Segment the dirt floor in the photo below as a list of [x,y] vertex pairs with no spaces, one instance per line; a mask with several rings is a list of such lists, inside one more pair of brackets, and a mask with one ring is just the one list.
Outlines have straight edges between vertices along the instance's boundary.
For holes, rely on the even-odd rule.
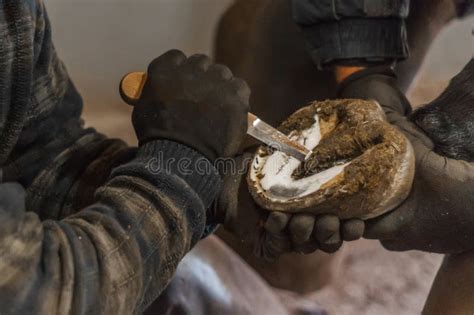
[[402,253],[388,252],[381,247],[378,242],[364,240],[349,244],[340,269],[341,274],[333,285],[311,296],[315,300],[332,314],[361,314],[368,315],[391,314],[395,315],[402,314],[408,315],[415,314],[420,314],[433,279],[436,272],[441,262],[442,256],[413,251]]

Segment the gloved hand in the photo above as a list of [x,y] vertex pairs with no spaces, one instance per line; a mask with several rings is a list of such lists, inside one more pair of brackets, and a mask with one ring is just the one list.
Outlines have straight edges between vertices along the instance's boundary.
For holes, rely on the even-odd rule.
[[[326,215],[316,216],[309,214],[293,214],[274,212],[269,215],[265,225],[265,229],[268,234],[277,234],[284,235],[289,239],[293,251],[308,253],[318,249],[331,253],[337,251],[341,246],[343,241],[351,241],[359,239],[364,234],[365,224],[362,220],[357,219],[345,220],[340,220],[336,215]],[[349,93],[345,93],[346,82],[341,85],[341,92],[338,98],[369,99],[383,99],[383,97],[389,97],[389,103],[395,104],[394,100],[398,100],[397,106],[408,113],[410,106],[401,92],[393,88],[395,82],[391,82],[392,84],[385,86],[377,86],[374,92],[380,93],[377,97],[373,97],[361,94],[357,95],[352,91]],[[362,71],[360,73],[364,73],[375,70],[379,72],[386,69],[377,67]],[[356,74],[350,77],[357,77],[359,72],[362,68],[352,69]],[[356,93],[364,93],[365,89],[359,89]],[[339,151],[334,154],[343,154]],[[390,75],[393,72],[388,71]]]
[[279,235],[279,239],[284,238],[288,239],[291,246],[291,250],[298,253],[309,254],[319,249],[327,253],[335,253],[342,245],[343,241],[353,241],[361,238],[364,232],[364,222],[358,219],[340,220],[336,215],[322,215],[316,216],[309,214],[292,214],[280,212],[272,212],[269,216],[265,224],[266,233],[270,235]]
[[288,252],[309,253],[319,249],[328,252],[335,252],[341,245],[343,240],[354,240],[362,237],[364,225],[362,220],[352,220],[341,222],[334,216],[327,215],[315,217],[311,215],[301,214],[292,215],[279,212],[269,212],[259,207],[254,201],[249,192],[246,177],[249,164],[253,158],[253,154],[247,153],[235,159],[235,167],[231,172],[229,167],[224,178],[223,188],[220,196],[214,205],[213,212],[218,222],[223,224],[226,229],[242,241],[252,245],[256,255],[271,261]]
[[132,120],[140,144],[157,139],[166,139],[178,142],[193,148],[212,161],[220,157],[232,157],[236,155],[247,131],[247,114],[249,110],[249,102],[250,90],[244,81],[234,77],[230,70],[223,65],[211,64],[211,60],[205,55],[194,55],[188,58],[180,51],[172,50],[155,59],[148,67],[148,76],[141,97],[135,105]]
[[415,178],[412,190],[408,198],[392,212],[366,222],[365,238],[380,239],[383,246],[391,250],[421,250],[440,253],[457,253],[474,249],[474,164],[459,160],[450,159],[434,152],[434,145],[424,132],[405,116],[410,113],[411,108],[407,100],[397,87],[395,75],[390,69],[374,68],[356,73],[347,79],[340,88],[340,97],[351,98],[373,99],[379,102],[386,112],[388,120],[402,130],[414,147],[416,159],[416,169]]

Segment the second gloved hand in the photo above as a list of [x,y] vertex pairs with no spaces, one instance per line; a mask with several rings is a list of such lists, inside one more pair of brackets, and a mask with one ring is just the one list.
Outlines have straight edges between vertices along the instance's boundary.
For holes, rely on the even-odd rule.
[[133,122],[140,145],[152,140],[163,139],[171,140],[193,148],[213,162],[220,157],[231,157],[236,155],[246,134],[250,91],[245,81],[234,77],[231,71],[223,65],[212,64],[210,59],[203,55],[194,55],[188,58],[180,51],[172,50],[155,59],[148,67],[147,79],[141,97],[135,105],[133,116]]
[[[367,221],[365,237],[379,239],[384,247],[391,250],[420,250],[441,253],[458,253],[474,249],[474,169],[474,164],[444,156],[437,152],[433,141],[407,116],[411,109],[409,103],[397,87],[395,75],[390,69],[375,68],[360,72],[347,79],[341,90],[341,96],[347,97],[377,100],[385,111],[389,121],[400,129],[411,142],[415,151],[416,163],[415,179],[409,196],[402,204],[392,211],[380,217]],[[436,102],[447,102],[442,107],[454,109],[451,104],[462,101],[467,106],[472,106],[472,79],[465,79],[465,84],[459,80],[459,75],[457,80],[453,80],[447,91]],[[446,132],[454,134],[455,130],[450,130],[444,126]],[[468,73],[467,67],[461,76],[465,77]],[[451,100],[446,95],[454,96]],[[449,128],[457,128],[454,124]]]

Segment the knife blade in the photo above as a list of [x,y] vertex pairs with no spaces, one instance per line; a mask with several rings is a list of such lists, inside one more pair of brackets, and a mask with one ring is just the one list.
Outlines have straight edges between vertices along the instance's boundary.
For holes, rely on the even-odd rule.
[[290,139],[284,134],[275,128],[266,123],[252,113],[248,113],[248,129],[247,134],[264,143],[273,149],[283,152],[301,161],[305,161],[305,160],[310,154],[312,152],[302,145]]

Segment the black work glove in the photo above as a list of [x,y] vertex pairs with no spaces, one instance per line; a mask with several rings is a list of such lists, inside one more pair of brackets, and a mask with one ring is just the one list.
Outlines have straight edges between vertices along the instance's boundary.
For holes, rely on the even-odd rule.
[[407,117],[411,109],[407,100],[399,90],[396,83],[396,77],[390,69],[374,68],[359,72],[348,78],[341,87],[340,93],[341,97],[352,98],[373,99],[379,102],[386,112],[388,120],[402,131],[411,142],[415,151],[416,161],[416,171],[412,190],[408,198],[392,212],[366,222],[365,237],[380,240],[385,248],[398,251],[414,249],[440,253],[457,253],[473,249],[474,245],[474,164],[459,160],[451,159],[434,152],[434,145],[430,138]]
[[193,148],[214,162],[218,157],[231,157],[236,155],[247,131],[247,114],[249,110],[249,102],[250,90],[244,81],[234,77],[231,71],[223,65],[213,64],[207,56],[201,55],[194,55],[188,58],[181,52],[177,50],[172,50],[155,59],[148,67],[148,76],[142,94],[133,111],[133,123],[140,145],[152,140],[161,139],[172,140]]
[[[291,245],[291,251],[298,253],[307,254],[320,250],[329,253],[333,253],[340,249],[344,241],[353,241],[361,238],[364,232],[364,221],[357,219],[341,220],[335,215],[316,215],[302,213],[298,214],[292,214],[280,212],[272,212],[269,216],[265,224],[265,231],[270,235],[280,235],[280,238],[285,237]],[[283,254],[284,252],[278,253]]]
[[[272,212],[267,219],[264,227],[267,235],[264,239],[269,239],[272,243],[274,237],[269,236],[279,235],[280,239],[285,238],[290,245],[291,251],[305,253],[309,253],[318,249],[330,253],[337,251],[341,246],[344,241],[353,241],[362,237],[365,229],[365,222],[359,219],[341,220],[336,215],[323,215],[315,216],[311,214],[294,214],[278,212]],[[339,98],[368,99],[375,99],[382,103],[387,103],[392,104],[403,113],[408,113],[410,109],[410,105],[401,92],[395,88],[396,81],[391,70],[384,67],[375,67],[355,74],[345,81],[340,88]],[[362,88],[356,87],[356,90],[349,90],[348,85],[360,76],[364,76],[368,73],[372,74],[377,77],[377,81],[368,81],[366,86]]]

